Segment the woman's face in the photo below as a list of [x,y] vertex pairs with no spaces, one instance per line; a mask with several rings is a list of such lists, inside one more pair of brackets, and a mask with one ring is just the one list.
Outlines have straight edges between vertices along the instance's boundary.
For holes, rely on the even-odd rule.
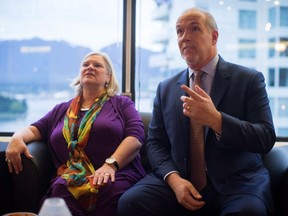
[[103,57],[99,55],[91,55],[86,58],[83,63],[81,67],[81,71],[80,82],[83,87],[95,88],[99,89],[100,88],[104,88],[106,83],[109,83],[111,76],[108,71],[106,65],[105,61]]

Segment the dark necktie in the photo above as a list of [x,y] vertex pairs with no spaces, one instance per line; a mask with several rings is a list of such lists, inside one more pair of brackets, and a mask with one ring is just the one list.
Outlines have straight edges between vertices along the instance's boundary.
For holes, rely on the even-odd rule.
[[[191,181],[196,189],[199,191],[204,188],[207,183],[205,166],[204,149],[204,126],[199,124],[192,119],[190,117],[190,153],[191,175]],[[201,76],[203,75],[203,71],[198,71],[194,72],[194,80],[192,89],[194,89],[196,84],[197,85],[201,87],[202,80],[201,82]]]

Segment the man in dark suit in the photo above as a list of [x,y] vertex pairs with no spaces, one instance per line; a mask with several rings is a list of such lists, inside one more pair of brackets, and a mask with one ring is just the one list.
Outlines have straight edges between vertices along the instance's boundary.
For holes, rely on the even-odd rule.
[[[218,28],[216,22],[211,14],[197,8],[193,8],[184,12],[177,20],[176,27],[179,48],[182,56],[188,65],[187,69],[164,81],[159,84],[154,102],[153,116],[149,128],[146,148],[153,172],[139,182],[121,197],[118,206],[119,216],[180,215],[222,215],[264,216],[273,210],[273,204],[269,174],[262,161],[262,155],[270,151],[275,142],[275,133],[263,75],[258,71],[224,61],[217,53]],[[205,145],[204,143],[206,182],[204,188],[197,189],[191,176],[191,166],[190,145],[196,145],[189,140],[190,126],[190,119],[204,126],[205,130]],[[202,71],[201,81],[202,87],[196,86],[191,89],[195,81],[194,77],[198,71]]]

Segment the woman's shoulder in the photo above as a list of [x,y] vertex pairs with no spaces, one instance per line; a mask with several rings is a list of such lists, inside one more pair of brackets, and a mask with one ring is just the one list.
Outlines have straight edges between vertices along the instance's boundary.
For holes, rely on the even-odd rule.
[[128,104],[133,103],[134,103],[130,97],[122,95],[115,95],[110,98],[110,100],[114,103],[118,104],[119,105],[124,105],[128,103]]
[[57,104],[56,104],[52,110],[58,110],[65,109],[66,110],[69,106],[72,100],[71,98],[69,101],[64,101]]
[[136,111],[134,102],[129,97],[121,95],[116,95],[110,98],[110,99],[113,106],[117,112],[123,116],[134,114],[135,112]]

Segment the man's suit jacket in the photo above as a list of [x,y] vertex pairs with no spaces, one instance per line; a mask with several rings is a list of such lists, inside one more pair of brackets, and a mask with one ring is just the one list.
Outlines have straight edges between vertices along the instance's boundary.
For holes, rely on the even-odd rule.
[[[224,61],[220,56],[210,94],[216,109],[222,113],[222,135],[218,142],[215,133],[212,129],[208,128],[206,135],[205,146],[205,152],[207,171],[207,175],[218,192],[223,194],[248,193],[255,195],[267,202],[268,206],[272,207],[272,197],[270,189],[270,181],[269,174],[262,162],[261,155],[270,151],[275,142],[275,134],[269,102],[265,88],[264,76],[258,71]],[[189,179],[190,174],[189,157],[189,119],[183,113],[182,101],[180,99],[181,96],[187,94],[179,87],[183,84],[188,85],[188,68],[174,76],[162,82],[158,85],[157,92],[154,102],[153,116],[149,127],[147,145],[147,151],[150,162],[155,174],[159,177],[163,179],[166,174],[172,171],[178,171],[183,178]]]

